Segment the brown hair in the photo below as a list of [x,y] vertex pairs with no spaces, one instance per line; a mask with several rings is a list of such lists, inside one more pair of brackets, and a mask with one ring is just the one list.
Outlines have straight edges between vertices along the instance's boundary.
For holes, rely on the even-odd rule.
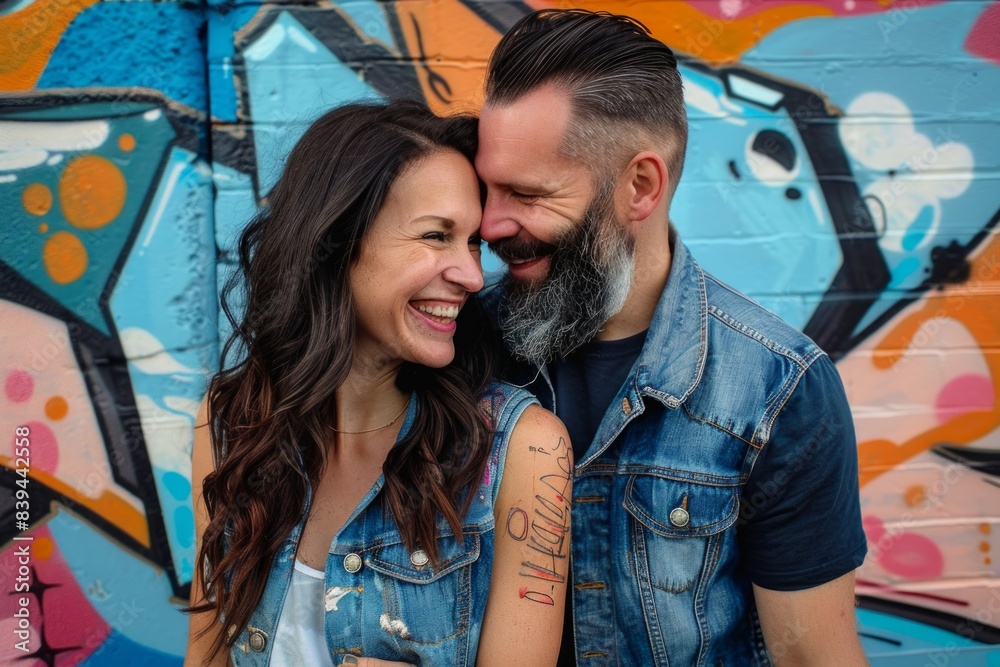
[[505,34],[492,53],[486,75],[486,104],[503,107],[548,83],[561,87],[572,100],[572,118],[562,149],[567,155],[587,161],[598,175],[606,176],[610,169],[624,166],[616,163],[628,159],[650,141],[665,143],[671,196],[681,176],[688,133],[681,78],[673,52],[638,21],[627,16],[577,9],[545,9],[526,15]]
[[[456,150],[472,161],[476,146],[476,120],[468,117],[438,118],[418,102],[395,102],[387,105],[359,104],[344,106],[325,114],[308,129],[289,156],[283,176],[271,192],[265,209],[245,228],[238,245],[238,268],[223,291],[223,309],[234,330],[222,351],[222,369],[208,385],[208,413],[216,468],[204,479],[203,492],[209,518],[196,565],[204,572],[204,599],[189,611],[211,612],[229,628],[243,629],[262,597],[273,558],[302,515],[307,489],[318,482],[326,461],[326,441],[336,391],[350,371],[356,328],[348,273],[365,236],[396,178],[412,163],[435,151]],[[460,313],[455,341],[456,357],[446,368],[432,369],[406,362],[396,379],[401,390],[417,392],[418,409],[411,430],[389,452],[384,464],[383,505],[392,515],[408,548],[422,547],[434,563],[437,559],[437,516],[442,515],[457,537],[473,495],[468,489],[481,479],[490,452],[491,430],[476,401],[493,373],[486,319],[473,298]],[[232,646],[239,633],[219,631],[212,645],[212,655]],[[233,312],[240,299],[246,304],[242,318]],[[229,357],[241,358],[226,369]]]

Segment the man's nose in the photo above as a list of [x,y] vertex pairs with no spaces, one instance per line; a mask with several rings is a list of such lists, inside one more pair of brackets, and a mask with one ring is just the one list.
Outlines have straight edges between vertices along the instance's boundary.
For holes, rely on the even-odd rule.
[[484,208],[480,234],[484,240],[491,243],[499,240],[516,236],[520,230],[520,225],[510,216],[509,212],[499,196],[492,193],[488,193]]

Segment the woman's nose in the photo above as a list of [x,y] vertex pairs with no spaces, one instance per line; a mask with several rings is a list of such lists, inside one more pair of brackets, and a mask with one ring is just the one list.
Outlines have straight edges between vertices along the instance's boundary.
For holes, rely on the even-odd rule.
[[469,292],[478,292],[484,286],[484,280],[478,248],[470,245],[459,250],[454,264],[445,272],[444,277],[449,281],[459,285]]

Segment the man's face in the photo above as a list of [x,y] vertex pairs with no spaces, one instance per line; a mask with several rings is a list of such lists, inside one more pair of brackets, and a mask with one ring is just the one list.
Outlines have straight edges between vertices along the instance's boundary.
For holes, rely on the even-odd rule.
[[509,248],[507,254],[497,254],[509,265],[512,278],[537,283],[548,274],[553,246],[556,240],[578,225],[594,195],[592,173],[586,164],[562,155],[559,149],[569,125],[570,103],[568,96],[548,86],[543,86],[509,105],[497,107],[487,105],[482,109],[479,127],[479,147],[475,163],[477,173],[488,189],[480,235],[496,250]]
[[505,107],[484,107],[480,123],[480,146],[476,161],[477,170],[488,189],[481,233],[493,250],[509,267],[501,323],[506,343],[516,355],[537,365],[565,356],[594,337],[606,321],[623,307],[631,284],[634,242],[614,214],[615,175],[606,175],[596,182],[588,165],[560,154],[559,149],[569,122],[570,102],[564,94],[544,87]]

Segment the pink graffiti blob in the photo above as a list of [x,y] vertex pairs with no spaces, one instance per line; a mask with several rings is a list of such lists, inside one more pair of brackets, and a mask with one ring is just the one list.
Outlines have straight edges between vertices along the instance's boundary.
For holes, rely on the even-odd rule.
[[979,374],[965,374],[957,377],[948,382],[939,392],[935,402],[935,411],[938,421],[942,423],[961,415],[971,412],[990,411],[994,410],[995,400],[994,388],[990,378]]
[[[30,459],[30,468],[44,471],[53,475],[59,462],[59,447],[57,438],[51,429],[42,422],[32,421],[21,425],[28,428],[27,443]],[[15,438],[21,439],[12,434],[9,453],[13,456],[15,452]],[[19,445],[18,449],[23,449]]]
[[24,402],[31,398],[34,390],[34,379],[27,371],[17,369],[9,372],[6,377],[4,384],[4,392],[7,399],[13,402],[18,403]]
[[[10,591],[0,597],[0,631],[6,640],[0,644],[0,664],[35,667],[47,664],[61,666],[78,665],[99,649],[111,632],[111,626],[94,608],[61,553],[60,546],[49,529],[40,526],[29,533],[33,541],[13,542],[0,552],[0,571],[14,573],[5,576]],[[23,608],[28,610],[31,634],[27,648],[36,655],[35,659],[15,647],[18,611]],[[24,560],[30,561],[25,565],[30,591],[18,591],[15,586]],[[47,657],[41,641],[43,637],[50,652]],[[26,549],[30,557],[23,556]]]
[[892,533],[886,530],[882,521],[878,518],[869,516],[863,519],[863,528],[872,547],[869,552],[869,557],[873,557],[880,566],[889,573],[908,579],[931,579],[940,577],[944,569],[944,560],[940,549],[929,539],[921,535],[905,532]]
[[971,53],[983,59],[991,61],[996,64],[1000,64],[1000,40],[996,39],[1000,31],[1000,3],[993,3],[982,12],[967,37],[964,46]]

